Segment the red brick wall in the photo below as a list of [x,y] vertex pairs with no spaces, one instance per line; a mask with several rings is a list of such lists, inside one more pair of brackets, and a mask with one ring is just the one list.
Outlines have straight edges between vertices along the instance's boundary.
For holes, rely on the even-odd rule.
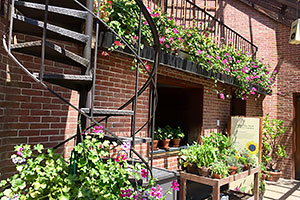
[[[62,103],[34,82],[26,75],[13,63],[9,59],[4,51],[1,42],[0,51],[0,78],[0,102],[1,106],[0,113],[0,125],[1,129],[0,136],[0,173],[3,173],[1,179],[5,177],[14,170],[10,158],[13,145],[21,143],[29,143],[33,144],[42,142],[45,146],[52,147],[76,132],[77,116],[75,111]],[[134,94],[135,76],[135,72],[129,69],[132,62],[132,58],[118,53],[112,53],[108,57],[98,56],[96,92],[96,97],[95,106],[99,108],[117,108],[127,101]],[[214,90],[214,81],[164,66],[160,66],[159,74],[183,82],[195,84],[203,88],[203,132],[208,133],[211,131],[226,131],[228,118],[230,115],[230,99],[223,100],[219,98]],[[130,117],[114,117],[108,120],[107,127],[114,132],[120,135],[128,135],[130,124]],[[147,90],[139,100],[138,104],[137,127],[140,127],[148,118],[148,99],[149,93]],[[263,97],[252,97],[247,102],[247,115],[252,116],[261,115],[262,111],[262,103]],[[79,69],[70,67],[53,62],[47,61],[46,66],[47,72],[66,73],[79,73]],[[177,158],[175,154],[169,158],[162,156],[155,157],[154,165],[166,167],[172,169],[176,169]],[[76,105],[78,104],[78,93],[57,86],[49,85],[53,89]],[[31,70],[37,72],[40,66],[39,62],[40,60],[34,57],[18,54],[18,58]],[[233,87],[220,83],[217,87],[220,91],[224,89],[224,94],[232,94]],[[82,49],[70,43],[63,43],[65,47],[74,51],[81,52]],[[144,155],[146,154],[146,145],[138,145],[136,149]],[[32,39],[23,35],[18,36],[19,41]],[[1,31],[4,31],[4,19],[1,17]],[[141,131],[141,136],[147,136],[146,128]],[[72,144],[64,146],[69,153]],[[140,80],[141,84],[145,81],[145,75],[142,75]],[[217,120],[220,120],[220,127],[217,127]],[[200,137],[201,131],[198,132]]]
[[[0,179],[6,177],[14,171],[13,163],[10,160],[10,156],[13,150],[13,146],[22,143],[27,143],[32,144],[41,143],[46,147],[53,147],[60,142],[76,133],[77,113],[71,108],[63,103],[36,83],[27,75],[14,63],[9,59],[4,49],[1,40],[0,45],[0,135]],[[77,73],[81,72],[76,68],[70,67],[66,67],[61,64],[55,62],[47,61],[45,67],[47,73]],[[34,72],[38,72],[40,67],[40,59],[32,56],[16,54],[18,59],[30,70]],[[68,90],[58,86],[54,86],[50,84],[50,88],[56,91],[71,102],[77,105],[79,96],[76,92]],[[27,41],[34,39],[23,35],[17,35],[18,42]],[[82,50],[70,43],[64,43],[65,48],[78,51]],[[0,17],[0,31],[1,39],[4,32],[4,18]],[[73,143],[71,141],[62,148],[65,148],[64,154],[67,156]]]
[[[273,91],[272,96],[267,96],[263,101],[263,112],[265,114],[269,113],[272,118],[283,119],[288,129],[281,142],[287,146],[288,158],[284,159],[279,163],[279,167],[284,171],[284,178],[294,178],[293,141],[294,137],[293,132],[293,94],[299,92],[300,88],[298,79],[300,71],[299,66],[299,57],[300,49],[299,45],[290,45],[288,42],[290,27],[280,24],[263,14],[244,4],[237,0],[223,0],[220,4],[220,9],[218,12],[218,16],[224,20],[224,23],[235,30],[259,47],[257,55],[258,59],[264,58],[264,62],[270,65],[271,70],[275,69],[279,71],[276,87]],[[247,110],[255,115],[255,110],[249,111],[253,109],[247,102]],[[282,91],[282,95],[277,95],[278,91]]]

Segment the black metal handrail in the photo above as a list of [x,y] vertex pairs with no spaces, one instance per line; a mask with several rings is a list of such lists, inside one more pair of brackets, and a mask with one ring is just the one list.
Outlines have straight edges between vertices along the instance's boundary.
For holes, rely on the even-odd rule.
[[219,47],[224,43],[244,52],[248,52],[255,56],[258,49],[259,48],[250,41],[215,17],[197,5],[193,2],[189,0],[158,0],[150,1],[152,0],[147,0],[146,5],[152,9],[159,8],[164,12],[168,12],[169,16],[176,20],[178,25],[182,25],[185,27],[193,27],[195,26],[204,31],[209,31],[211,36],[216,42]]
[[[150,94],[150,115],[149,119],[145,124],[150,124],[149,129],[149,133],[151,137],[153,143],[153,135],[155,119],[155,113],[157,102],[157,90],[156,86],[157,76],[157,69],[159,64],[160,54],[160,48],[158,32],[150,14],[141,0],[135,0],[135,1],[144,17],[148,23],[153,37],[153,47],[155,51],[155,56],[152,71],[149,71],[146,67],[146,65],[142,59],[139,55],[139,53],[120,36],[99,17],[99,8],[96,16],[92,10],[88,8],[81,4],[78,0],[73,0],[80,6],[89,13],[89,15],[96,19],[97,24],[96,29],[96,35],[99,36],[99,25],[100,23],[104,25],[113,33],[122,41],[124,45],[130,49],[132,53],[136,58],[141,66],[143,66],[149,77],[145,82],[142,87],[138,90],[138,80],[136,83],[136,88],[135,95],[131,98],[122,106],[118,109],[123,109],[128,105],[132,103],[137,102],[137,98],[150,86],[151,87]],[[15,0],[10,0],[12,1],[8,1],[8,12],[10,10],[10,16],[7,20],[7,27],[8,41],[6,35],[3,36],[3,45],[9,56],[23,71],[44,88],[49,91],[65,103],[73,108],[81,115],[82,115],[94,124],[86,129],[87,130],[96,125],[100,126],[100,123],[94,119],[93,113],[89,115],[82,111],[50,88],[43,82],[42,78],[44,67],[45,52],[46,51],[42,50],[41,72],[40,79],[36,77],[13,55],[11,51],[11,47],[13,24],[14,6]],[[152,155],[151,158],[151,168],[148,162],[135,150],[133,144],[131,151],[145,163],[147,167],[150,171],[152,177]],[[96,64],[97,51],[98,45],[96,45],[95,53],[93,63],[91,59],[91,63],[95,66],[92,66],[93,83],[95,84],[96,69],[97,63]],[[42,40],[45,44],[46,38],[47,14],[48,10],[46,5],[44,24],[44,28]],[[119,137],[105,127],[103,127],[103,130],[113,136],[117,140],[119,144],[122,144],[123,142]],[[55,147],[57,148],[62,145],[69,140],[79,136],[79,138],[81,133],[77,134],[67,139]],[[92,102],[94,98],[94,92],[92,92]],[[135,134],[135,130],[132,135],[134,141]],[[135,114],[137,109],[133,106]],[[100,5],[100,0],[98,0],[98,5]],[[47,6],[48,0],[45,0]],[[93,107],[90,111],[93,112]],[[42,48],[45,49],[44,44]],[[152,149],[153,152],[153,146]]]

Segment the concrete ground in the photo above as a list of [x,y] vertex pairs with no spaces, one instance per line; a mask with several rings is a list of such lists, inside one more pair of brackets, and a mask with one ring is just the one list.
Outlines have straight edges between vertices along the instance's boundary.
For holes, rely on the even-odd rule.
[[296,180],[293,180],[281,179],[277,182],[272,182],[266,181],[266,191],[264,195],[264,200],[300,200],[300,181]]

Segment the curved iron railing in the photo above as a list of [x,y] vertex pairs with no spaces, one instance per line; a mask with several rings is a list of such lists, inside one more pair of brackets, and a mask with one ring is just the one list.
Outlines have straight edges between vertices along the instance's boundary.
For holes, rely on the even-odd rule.
[[[155,119],[155,113],[157,102],[157,90],[156,86],[157,76],[157,69],[159,64],[160,54],[160,47],[158,33],[150,15],[142,1],[138,0],[134,0],[140,9],[140,21],[143,14],[149,25],[153,38],[155,54],[152,71],[147,69],[145,64],[139,55],[140,51],[139,48],[137,51],[133,48],[119,35],[102,20],[99,16],[99,6],[98,7],[97,15],[93,13],[94,12],[81,4],[78,0],[73,0],[91,15],[96,21],[96,38],[99,34],[99,23],[104,25],[114,34],[120,39],[120,41],[129,48],[138,61],[135,95],[122,106],[118,109],[120,110],[131,104],[134,104],[133,108],[134,114],[132,121],[134,127],[131,135],[133,139],[133,143],[134,145],[134,139],[136,134],[135,129],[136,106],[138,98],[149,86],[151,87],[150,94],[150,112],[149,120],[144,124],[149,124],[149,132],[153,142],[153,135]],[[55,96],[74,109],[81,115],[85,117],[93,123],[93,124],[85,129],[87,130],[96,125],[100,126],[100,120],[99,122],[94,119],[93,112],[93,105],[91,109],[91,115],[87,114],[72,104],[45,84],[42,79],[44,71],[45,48],[47,24],[48,6],[49,0],[45,0],[45,12],[43,33],[42,40],[42,58],[39,79],[23,65],[11,52],[11,47],[13,24],[14,8],[15,0],[11,0],[7,6],[7,13],[11,7],[9,17],[7,17],[7,31],[3,38],[3,44],[4,48],[8,53],[9,57],[28,75],[36,82]],[[149,76],[139,91],[138,88],[138,69],[140,65],[143,67]],[[133,144],[130,150],[144,163],[149,170],[152,176],[152,155],[151,158],[151,168],[148,162],[135,150]],[[95,85],[98,45],[96,45],[93,65],[93,85]],[[105,127],[103,125],[103,130],[113,136],[120,145],[124,142],[119,137]],[[77,134],[71,137],[54,147],[57,148],[76,137],[80,137],[79,131]],[[92,94],[92,102],[94,99],[94,92]],[[100,0],[99,0],[97,5],[100,5]],[[141,22],[139,28],[141,31]],[[140,36],[138,40],[142,40]],[[98,43],[98,37],[96,41]],[[92,91],[95,91],[94,87]],[[8,35],[8,41],[7,38],[7,33]]]
[[195,26],[202,30],[209,31],[211,37],[216,41],[220,41],[215,44],[220,46],[225,43],[233,46],[234,48],[248,52],[255,56],[258,49],[259,48],[250,41],[228,26],[194,3],[194,1],[188,0],[146,0],[147,6],[154,9],[159,7],[164,12],[168,12],[169,16],[177,20],[177,24],[186,27],[191,27]]

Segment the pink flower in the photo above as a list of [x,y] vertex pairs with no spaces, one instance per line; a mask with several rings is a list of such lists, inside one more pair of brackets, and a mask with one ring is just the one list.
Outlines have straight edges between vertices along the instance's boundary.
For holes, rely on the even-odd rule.
[[254,87],[253,86],[252,91],[256,91],[258,90]]
[[115,41],[114,44],[118,46],[120,46],[120,42],[119,41]]
[[224,70],[227,72],[231,71],[227,68]]
[[171,37],[168,39],[171,41],[173,41],[173,38]]
[[238,63],[240,63],[240,60],[235,61]]
[[102,51],[101,54],[103,56],[109,56],[109,53],[104,51]]
[[178,33],[177,29],[173,28],[173,32],[174,34],[178,34]]
[[220,60],[220,56],[216,56],[216,59],[219,60]]
[[210,55],[206,55],[207,58],[211,59],[211,56]]
[[240,76],[237,76],[237,79],[240,80]]
[[281,95],[283,93],[280,91],[279,90],[278,95]]
[[95,126],[93,131],[94,131],[95,134],[102,133],[103,133],[103,129],[102,131],[103,127],[101,126]]
[[178,40],[182,41],[184,40],[180,37],[179,36]]
[[227,53],[223,54],[226,56],[229,56],[229,54]]
[[173,191],[179,191],[179,185],[177,181],[175,179],[174,181],[173,179],[171,188],[175,190]]
[[170,48],[170,47],[167,43],[166,46],[165,44],[166,48]]
[[250,94],[255,95],[255,92],[253,91],[251,91]]
[[16,154],[19,156],[22,156],[22,152],[20,151],[19,150]]
[[141,170],[141,175],[143,178],[147,178],[148,176],[148,171],[147,171],[144,169]]
[[225,59],[221,62],[224,64],[225,64],[229,61],[226,59]]
[[248,77],[245,78],[249,81],[250,81],[250,78]]
[[229,56],[229,60],[232,61],[233,60],[231,56]]
[[204,53],[200,50],[197,50],[196,54],[198,55]]
[[220,92],[219,97],[224,100],[225,98],[225,96],[222,92],[221,94]]

